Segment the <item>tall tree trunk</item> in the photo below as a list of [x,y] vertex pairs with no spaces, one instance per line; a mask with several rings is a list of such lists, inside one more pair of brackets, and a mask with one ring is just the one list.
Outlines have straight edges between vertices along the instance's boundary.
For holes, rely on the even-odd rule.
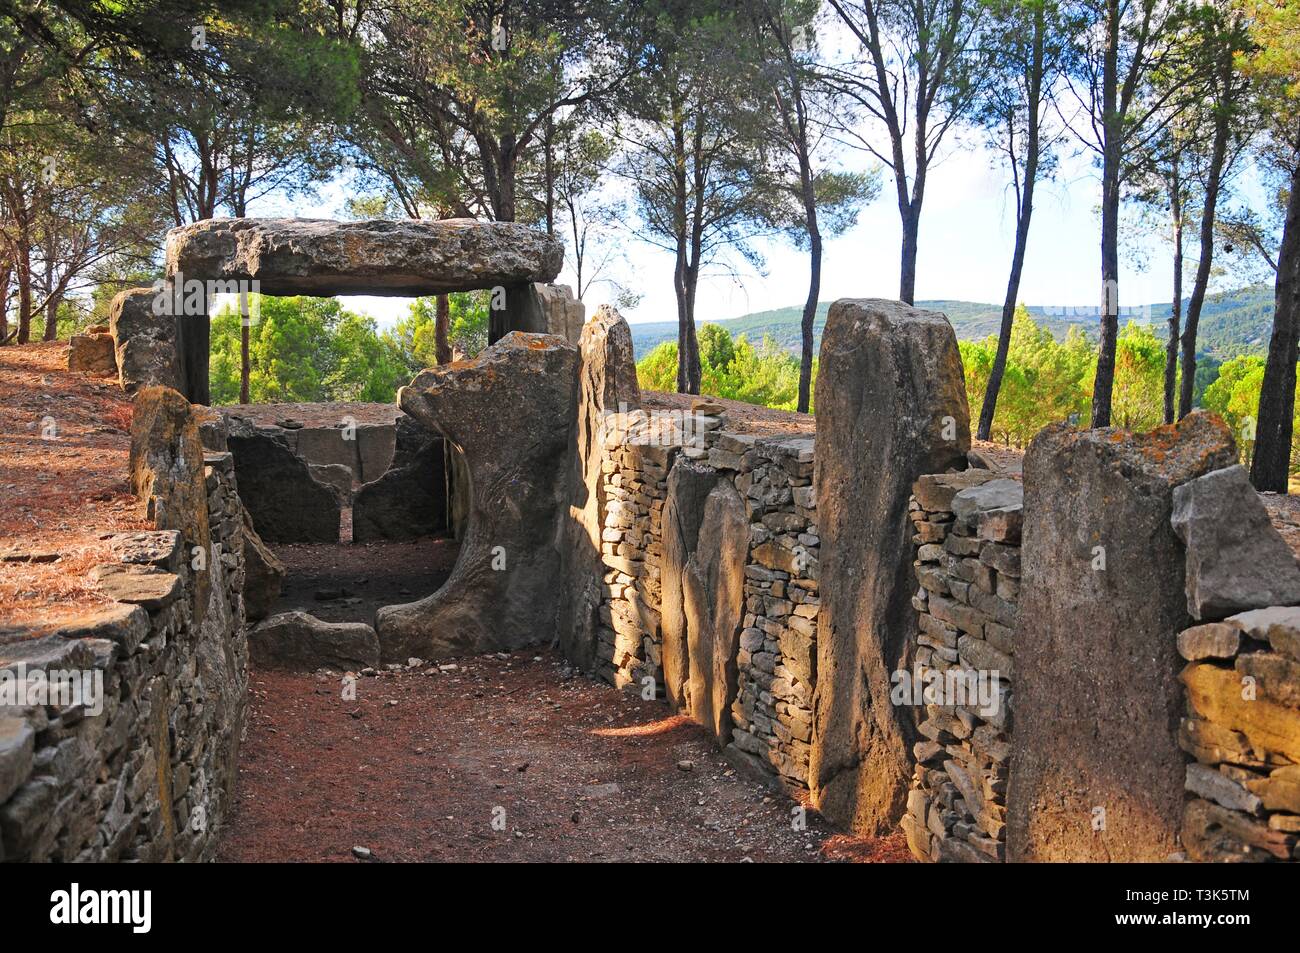
[[911,201],[900,207],[902,232],[899,300],[912,306],[915,302],[916,269],[919,243],[919,229],[920,203]]
[[240,333],[241,366],[240,381],[240,395],[239,402],[243,404],[250,404],[250,375],[251,371],[250,354],[250,338],[251,334],[248,322],[249,316],[241,314]]
[[447,294],[438,294],[435,299],[435,359],[438,365],[444,365],[452,362],[452,351],[449,338],[449,329],[450,317],[449,298]]
[[33,308],[29,251],[25,243],[20,242],[16,250],[19,304],[17,339],[18,344],[25,344],[30,341],[31,321]]
[[1261,391],[1251,477],[1256,489],[1287,493],[1295,400],[1297,353],[1300,340],[1300,162],[1291,176],[1290,192],[1278,265],[1275,289],[1275,315]]
[[808,210],[810,254],[810,283],[801,321],[801,356],[797,403],[797,412],[808,413],[810,408],[814,335],[814,327],[820,290],[823,250],[823,243],[817,223],[815,202]]
[[45,326],[43,336],[44,342],[50,342],[58,340],[58,323],[57,312],[61,297],[56,295],[50,295],[45,304]]
[[689,341],[691,328],[689,312],[687,305],[686,276],[686,261],[683,237],[679,237],[674,272],[674,289],[677,307],[678,331],[677,393],[690,393],[689,358]]
[[5,268],[0,271],[0,346],[8,343],[9,334],[8,313],[8,294],[12,272],[12,268]]
[[1200,314],[1206,294],[1212,266],[1214,246],[1214,227],[1218,194],[1220,190],[1230,130],[1230,105],[1226,100],[1230,94],[1232,62],[1228,60],[1225,74],[1220,77],[1220,92],[1210,164],[1207,174],[1205,195],[1199,233],[1200,248],[1197,272],[1189,301],[1182,339],[1182,360],[1179,408],[1179,419],[1191,412],[1195,382],[1197,337]]
[[[985,394],[977,430],[977,439],[989,440],[1007,360],[1033,209],[1034,194],[1040,157],[1040,112],[1044,74],[1045,15],[1041,6],[1036,8],[1033,47],[1029,68],[1026,103],[1028,124],[1023,188],[1018,205],[1015,243],[1002,314],[997,348]],[[1009,143],[1015,119],[1013,115],[1009,119],[1008,136]],[[1010,161],[1016,161],[1013,153]]]
[[1107,0],[1106,26],[1107,36],[1103,59],[1103,160],[1101,221],[1101,301],[1100,338],[1091,417],[1091,427],[1106,427],[1110,425],[1118,330],[1119,288],[1118,222],[1119,216],[1122,119],[1118,114],[1118,49],[1120,29],[1120,0]]
[[554,170],[554,151],[553,146],[554,128],[553,115],[548,115],[545,123],[544,140],[545,215],[547,235],[554,236],[555,231],[554,212],[555,179]]
[[1173,297],[1168,325],[1168,337],[1164,383],[1164,424],[1174,423],[1176,413],[1175,400],[1181,318],[1182,296],[1184,229],[1181,187],[1177,158],[1175,158],[1171,194],[1171,208],[1174,250],[1173,263]]
[[1006,367],[1027,246],[1038,161],[1037,151],[1035,146],[1028,156],[1022,205],[1018,221],[1012,262],[1002,312],[998,343],[983,402],[977,432],[978,440],[990,440],[997,402]]
[[44,304],[45,318],[45,325],[42,339],[46,342],[52,342],[58,339],[58,329],[57,312],[60,296],[55,293],[54,286],[54,263],[52,249],[46,247],[43,251],[43,255],[46,259],[44,273],[46,296],[46,300]]
[[687,269],[685,286],[686,296],[685,300],[686,318],[685,324],[687,357],[686,361],[687,381],[686,393],[698,395],[701,389],[702,373],[695,317],[695,308],[699,274],[698,255],[697,251],[694,261]]

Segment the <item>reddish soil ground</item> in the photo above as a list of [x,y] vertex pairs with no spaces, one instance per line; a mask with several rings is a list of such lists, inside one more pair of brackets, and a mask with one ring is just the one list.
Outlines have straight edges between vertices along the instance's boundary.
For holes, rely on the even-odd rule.
[[103,379],[66,371],[67,342],[0,347],[0,627],[62,621],[108,601],[85,576],[91,567],[111,559],[110,549],[101,537],[115,531],[144,529],[128,484],[131,402],[112,378]]
[[359,678],[354,701],[341,698],[339,675],[253,672],[251,725],[243,748],[235,814],[219,854],[226,861],[357,861],[352,848],[367,847],[374,861],[737,861],[908,860],[901,834],[870,841],[835,836],[814,812],[807,812],[806,830],[795,830],[795,803],[736,773],[692,722],[670,714],[664,702],[648,702],[571,673],[554,655],[518,654],[461,659],[445,672],[436,667]]
[[325,621],[355,621],[373,624],[375,612],[380,606],[414,601],[434,593],[451,573],[460,545],[453,539],[422,539],[410,541],[355,544],[276,544],[272,549],[286,566],[286,576],[280,598],[272,609],[274,613],[296,610],[306,611]]

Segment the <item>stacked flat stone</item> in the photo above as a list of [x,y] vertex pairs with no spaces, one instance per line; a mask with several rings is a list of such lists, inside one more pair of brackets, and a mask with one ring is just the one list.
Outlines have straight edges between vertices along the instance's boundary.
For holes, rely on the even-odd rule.
[[1188,662],[1180,677],[1186,689],[1186,712],[1179,725],[1178,745],[1194,759],[1187,764],[1181,838],[1186,859],[1199,862],[1295,861],[1300,858],[1300,604],[1300,567],[1270,521],[1242,466],[1234,466],[1210,472],[1175,489],[1172,525],[1187,547],[1186,588],[1189,614],[1201,623],[1177,633],[1178,654]]
[[[0,859],[7,861],[115,861],[210,860],[229,810],[246,710],[246,643],[242,599],[242,521],[228,453],[205,458],[213,546],[206,560],[186,551],[176,530],[123,533],[108,537],[117,561],[96,567],[91,574],[115,603],[50,629],[17,633],[0,647],[0,670],[93,670],[103,674],[103,711],[96,716],[83,705],[32,705],[0,713]],[[198,572],[212,573],[207,612],[201,625],[195,623],[192,602]]]
[[727,752],[741,766],[789,790],[807,790],[819,596],[818,569],[819,544],[812,479],[813,437],[766,439],[726,431],[722,414],[633,410],[606,432],[601,463],[603,591],[596,642],[596,676],[617,686],[641,689],[648,677],[663,686],[661,610],[662,606],[663,512],[671,467],[684,458],[713,467],[744,499],[751,528],[745,570],[745,612],[737,657],[738,685],[730,710],[732,730]]
[[745,612],[738,656],[738,691],[731,710],[733,756],[765,775],[773,775],[786,790],[806,791],[812,726],[813,679],[819,599],[818,576],[820,540],[815,521],[815,498],[812,486],[813,449],[811,437],[770,440],[722,432],[709,452],[709,463],[732,479],[745,501],[750,519],[749,551],[745,569]]
[[992,711],[982,708],[976,699],[943,698],[944,704],[926,703],[919,728],[922,738],[914,746],[916,765],[902,826],[911,852],[922,861],[988,862],[1005,860],[1005,808],[1010,752],[1010,708],[1020,569],[1019,554],[1023,495],[1019,484],[983,469],[922,476],[914,485],[909,508],[915,529],[917,593],[912,602],[919,614],[912,676],[940,678],[943,673],[997,673],[998,700]]
[[657,415],[636,409],[607,430],[602,463],[602,509],[601,558],[605,567],[596,644],[596,675],[618,687],[644,687],[646,678],[653,679],[657,694],[662,683],[660,610],[661,604],[662,511],[667,490],[667,473],[686,438],[679,428],[663,424]]

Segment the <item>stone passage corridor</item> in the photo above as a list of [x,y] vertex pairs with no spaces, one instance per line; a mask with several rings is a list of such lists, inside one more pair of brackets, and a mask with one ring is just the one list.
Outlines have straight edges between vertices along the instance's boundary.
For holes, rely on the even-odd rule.
[[557,656],[526,653],[482,656],[358,678],[355,701],[342,699],[340,675],[261,671],[252,673],[249,734],[242,751],[235,814],[219,848],[219,860],[238,861],[373,861],[752,861],[909,860],[901,835],[868,842],[837,836],[810,811],[805,831],[794,829],[794,803],[737,774],[695,724],[671,713],[664,701],[648,702],[572,673]]

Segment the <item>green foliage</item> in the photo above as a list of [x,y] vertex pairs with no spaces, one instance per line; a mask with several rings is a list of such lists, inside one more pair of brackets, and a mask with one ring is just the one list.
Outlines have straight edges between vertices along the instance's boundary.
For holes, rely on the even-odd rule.
[[[250,400],[256,403],[344,401],[390,402],[395,399],[396,389],[410,377],[407,358],[392,337],[379,335],[373,318],[346,311],[336,299],[259,297],[260,319],[249,326],[250,375],[249,380]],[[210,341],[210,385],[214,404],[235,403],[239,398],[241,317],[236,306],[228,305],[212,318]]]
[[[1023,447],[1046,425],[1055,421],[1085,419],[1091,399],[1091,384],[1095,370],[1095,355],[1091,344],[1083,334],[1072,327],[1063,344],[1057,341],[1047,328],[1034,321],[1022,305],[1015,314],[1008,356],[992,430],[993,439]],[[1151,331],[1132,323],[1122,332],[1116,382],[1117,423],[1147,430],[1159,423],[1163,390],[1159,372],[1152,380],[1150,360],[1151,344],[1155,344],[1159,359],[1157,370],[1163,372],[1163,352]],[[965,368],[968,403],[977,411],[983,400],[996,349],[996,336],[977,342],[958,342]],[[1127,414],[1130,424],[1121,423],[1120,414]]]
[[[406,357],[408,366],[412,374],[436,364],[436,297],[420,297],[411,303],[408,316],[400,320],[389,334],[394,343]],[[487,346],[489,318],[489,293],[482,291],[449,293],[449,341],[454,351],[459,351],[467,357],[474,357]]]
[[[1235,358],[1226,362],[1220,367],[1217,379],[1205,389],[1204,406],[1222,416],[1236,437],[1241,462],[1248,467],[1251,463],[1255,447],[1255,431],[1266,361],[1263,357],[1247,355]],[[1300,474],[1300,383],[1298,383],[1290,460],[1290,474]]]
[[[794,410],[797,402],[799,360],[768,337],[756,348],[743,335],[734,339],[718,324],[705,324],[700,331],[700,342],[702,373],[701,394],[786,410]],[[637,364],[638,382],[643,390],[670,392],[676,391],[677,359],[677,343],[669,341],[659,344]],[[814,359],[814,381],[818,364]]]
[[732,363],[735,355],[735,348],[730,334],[718,324],[706,324],[700,329],[698,342],[702,364],[707,367],[724,369]]
[[677,381],[678,347],[675,341],[666,341],[658,345],[637,364],[637,374],[639,386],[644,390],[664,392],[675,392]]

